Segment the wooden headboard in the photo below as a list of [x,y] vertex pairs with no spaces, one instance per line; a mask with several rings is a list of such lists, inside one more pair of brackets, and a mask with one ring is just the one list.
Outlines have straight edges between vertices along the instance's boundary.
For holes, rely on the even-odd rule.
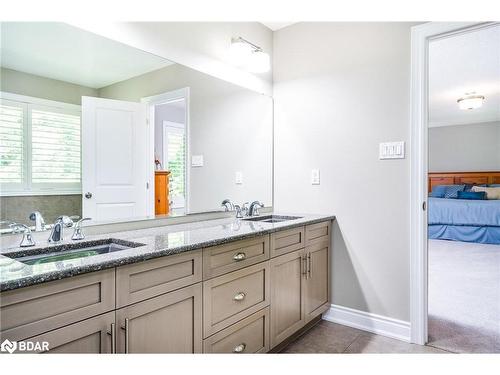
[[500,184],[500,171],[492,172],[432,172],[428,174],[428,186],[429,192],[432,191],[433,186],[438,185],[467,184]]

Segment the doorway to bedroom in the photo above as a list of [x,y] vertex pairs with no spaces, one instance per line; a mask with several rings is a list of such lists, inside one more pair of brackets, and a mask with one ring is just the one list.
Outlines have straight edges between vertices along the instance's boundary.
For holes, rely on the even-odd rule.
[[500,26],[499,24],[429,41],[428,54],[428,207],[427,211],[428,235],[428,345],[453,352],[464,353],[500,353]]

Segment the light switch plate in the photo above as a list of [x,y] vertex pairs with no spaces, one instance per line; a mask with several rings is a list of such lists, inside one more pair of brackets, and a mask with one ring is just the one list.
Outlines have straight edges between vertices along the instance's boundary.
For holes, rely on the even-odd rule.
[[202,167],[204,164],[204,160],[203,155],[192,155],[191,158],[191,166],[194,167]]
[[383,160],[386,159],[405,159],[405,141],[400,141],[398,142],[385,142],[379,144],[379,159]]
[[235,183],[238,184],[243,184],[243,175],[241,171],[237,171],[235,174]]
[[319,185],[320,183],[320,170],[318,169],[312,169],[311,172],[311,184],[314,185]]

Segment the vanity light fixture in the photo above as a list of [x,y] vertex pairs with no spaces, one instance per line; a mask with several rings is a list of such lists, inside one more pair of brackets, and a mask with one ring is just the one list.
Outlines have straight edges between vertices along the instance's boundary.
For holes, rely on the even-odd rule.
[[263,73],[270,70],[270,58],[269,54],[265,53],[262,48],[241,37],[232,38],[230,50],[232,58],[235,64],[244,68],[253,73]]
[[481,95],[477,95],[474,93],[466,93],[464,97],[458,99],[457,101],[458,105],[461,110],[471,110],[479,108],[482,106],[485,99],[485,97]]

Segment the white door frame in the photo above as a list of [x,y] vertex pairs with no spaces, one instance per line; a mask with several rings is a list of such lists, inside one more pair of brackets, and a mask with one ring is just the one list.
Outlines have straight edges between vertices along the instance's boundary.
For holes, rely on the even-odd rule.
[[186,186],[185,209],[186,214],[189,213],[189,205],[190,169],[188,164],[190,152],[190,87],[186,87],[160,94],[142,98],[141,102],[148,104],[149,108],[148,112],[149,136],[149,145],[148,150],[149,160],[152,160],[149,172],[149,180],[152,187],[149,192],[150,195],[149,200],[150,208],[149,212],[153,212],[152,217],[154,217],[154,205],[155,197],[154,180],[155,167],[153,162],[154,160],[155,134],[155,106],[182,99],[185,101],[185,114],[186,140],[186,159],[185,163],[186,167]]
[[432,22],[412,27],[411,32],[411,173],[411,215],[410,290],[410,306],[411,342],[422,345],[428,341],[428,328],[427,324],[428,312],[428,271],[427,236],[427,213],[426,209],[428,193],[428,53],[429,41],[464,33],[494,25],[494,22],[475,23],[467,22]]

